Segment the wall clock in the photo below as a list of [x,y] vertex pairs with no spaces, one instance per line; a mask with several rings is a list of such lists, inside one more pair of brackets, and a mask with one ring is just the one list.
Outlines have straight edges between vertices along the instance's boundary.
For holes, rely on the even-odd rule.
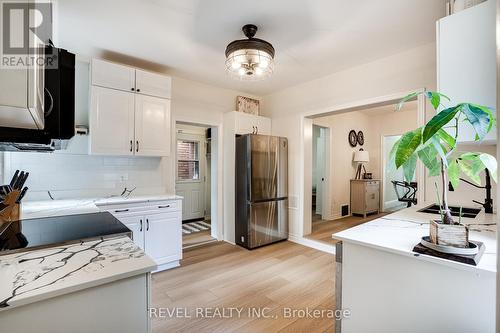
[[357,135],[357,143],[362,146],[363,144],[364,146],[364,133],[361,131],[359,131]]
[[356,132],[353,130],[351,130],[348,137],[349,143],[352,146],[350,147],[355,147],[357,146],[358,138]]

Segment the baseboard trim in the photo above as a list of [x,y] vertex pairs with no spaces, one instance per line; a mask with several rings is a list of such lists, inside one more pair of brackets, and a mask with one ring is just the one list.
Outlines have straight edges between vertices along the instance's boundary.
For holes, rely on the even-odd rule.
[[180,265],[180,261],[179,260],[175,261],[163,264],[158,265],[156,270],[151,273],[155,273],[163,271],[169,269],[170,269],[181,266]]
[[335,254],[335,246],[311,239],[303,237],[299,237],[294,235],[288,235],[288,240],[295,243],[308,247],[313,248],[320,251],[332,254]]

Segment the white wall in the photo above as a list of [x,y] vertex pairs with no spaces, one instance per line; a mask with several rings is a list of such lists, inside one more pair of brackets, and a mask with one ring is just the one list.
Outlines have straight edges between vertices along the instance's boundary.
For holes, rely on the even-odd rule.
[[303,204],[309,204],[310,199],[304,197],[304,175],[305,161],[309,157],[304,155],[304,142],[308,141],[309,133],[304,133],[304,115],[327,112],[347,104],[369,99],[413,90],[424,87],[434,89],[436,80],[436,61],[435,44],[429,44],[414,49],[330,75],[320,79],[304,83],[267,96],[263,96],[263,114],[271,117],[273,121],[273,134],[288,137],[289,141],[289,194],[291,205],[289,213],[290,219],[290,233],[292,237],[301,238],[303,234],[304,218]]

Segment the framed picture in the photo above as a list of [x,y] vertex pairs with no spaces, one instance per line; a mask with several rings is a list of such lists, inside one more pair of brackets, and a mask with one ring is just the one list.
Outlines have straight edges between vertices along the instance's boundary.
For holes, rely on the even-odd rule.
[[258,100],[242,96],[237,96],[236,106],[236,110],[240,112],[248,113],[254,115],[259,115],[259,107],[260,101]]

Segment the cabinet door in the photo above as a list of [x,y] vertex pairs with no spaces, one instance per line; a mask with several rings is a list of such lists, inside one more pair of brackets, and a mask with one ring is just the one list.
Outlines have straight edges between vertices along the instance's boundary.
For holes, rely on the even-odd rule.
[[271,120],[270,118],[262,117],[256,117],[255,124],[255,125],[257,128],[257,134],[266,135],[271,135]]
[[[438,57],[438,88],[440,92],[449,96],[453,105],[464,102],[481,104],[494,109],[496,104],[496,56],[495,33],[495,1],[490,0],[439,20],[437,25]],[[460,123],[459,142],[473,142],[476,134],[469,123]],[[487,136],[487,140],[496,140],[496,126]],[[446,106],[450,104],[444,101]],[[454,135],[454,129],[450,134]]]
[[91,143],[90,148],[92,154],[125,155],[133,155],[134,131],[134,94],[117,90],[93,86],[92,91],[90,119],[90,131]]
[[145,216],[146,223],[145,242],[145,250],[147,254],[155,260],[158,265],[159,265],[182,259],[182,238],[181,215],[181,211],[176,212],[153,214]]
[[162,75],[141,70],[137,69],[136,72],[136,92],[141,94],[159,97],[162,98],[171,98],[171,78],[167,76]]
[[143,216],[138,216],[124,217],[116,216],[119,220],[131,230],[133,234],[133,240],[135,244],[136,244],[144,250],[145,249],[144,245],[145,227],[145,221]]
[[366,196],[365,200],[366,204],[366,211],[368,212],[372,211],[379,210],[380,203],[379,196],[380,196],[379,189],[379,183],[377,182],[367,182],[365,186],[366,186]]
[[135,135],[136,139],[135,154],[145,156],[168,156],[170,153],[170,137],[171,133],[170,112],[170,100],[155,97],[136,94],[135,119]]
[[131,67],[121,65],[97,59],[92,59],[92,85],[97,85],[103,87],[116,89],[126,91],[135,91],[135,69]]

